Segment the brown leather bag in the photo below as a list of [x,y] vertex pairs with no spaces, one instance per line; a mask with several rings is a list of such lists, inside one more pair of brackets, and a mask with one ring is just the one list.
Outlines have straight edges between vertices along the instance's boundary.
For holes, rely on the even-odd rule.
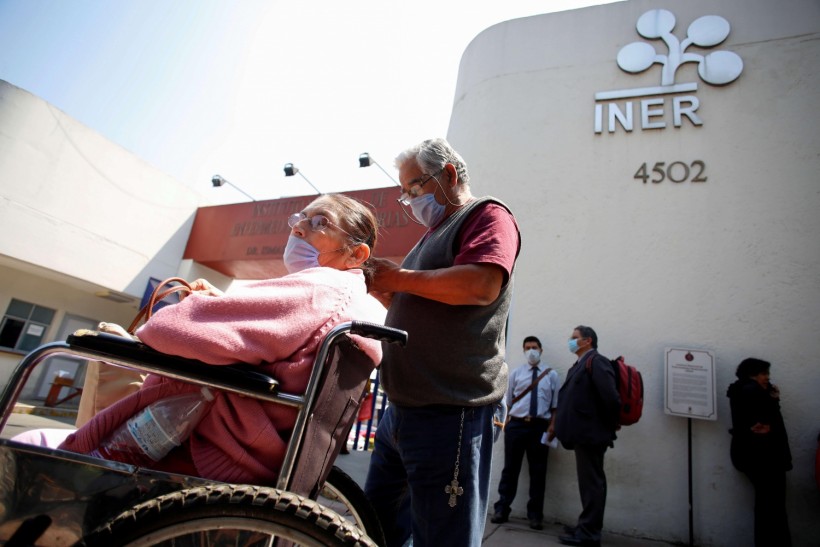
[[[172,277],[164,280],[155,287],[148,302],[139,312],[126,331],[133,334],[142,321],[147,321],[153,313],[155,305],[160,302],[172,294],[179,292],[190,294],[192,291],[192,287],[185,279],[177,277]],[[176,282],[178,285],[171,285]]]

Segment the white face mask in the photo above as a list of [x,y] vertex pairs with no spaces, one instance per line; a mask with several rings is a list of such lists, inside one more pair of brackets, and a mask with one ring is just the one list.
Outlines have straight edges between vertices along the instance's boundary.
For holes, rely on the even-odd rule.
[[527,360],[530,365],[536,365],[540,360],[541,351],[533,348],[525,351],[525,353]]
[[283,255],[284,263],[289,273],[295,273],[306,269],[320,266],[318,259],[319,251],[313,246],[302,238],[290,235]]
[[437,225],[443,219],[445,211],[445,205],[439,204],[435,199],[435,194],[424,194],[410,200],[410,206],[413,214],[420,223],[429,228]]

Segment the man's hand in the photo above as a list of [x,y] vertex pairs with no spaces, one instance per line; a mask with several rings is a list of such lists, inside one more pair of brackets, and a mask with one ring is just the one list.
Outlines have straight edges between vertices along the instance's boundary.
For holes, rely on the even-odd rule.
[[552,441],[555,437],[555,433],[554,428],[552,423],[551,423],[547,431],[547,443],[552,442]]
[[371,257],[368,263],[372,265],[374,270],[370,289],[372,294],[378,299],[375,293],[389,294],[392,301],[392,296],[393,290],[389,289],[389,284],[391,283],[391,279],[400,269],[399,265],[387,259],[381,258]]

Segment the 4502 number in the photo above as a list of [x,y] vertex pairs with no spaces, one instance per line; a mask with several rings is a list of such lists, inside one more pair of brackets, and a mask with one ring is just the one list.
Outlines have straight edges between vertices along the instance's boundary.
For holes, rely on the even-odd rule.
[[671,163],[667,166],[665,162],[656,162],[650,171],[647,163],[643,163],[636,172],[633,178],[641,180],[644,184],[648,182],[658,184],[667,179],[674,183],[680,183],[688,181],[695,183],[699,183],[706,182],[708,177],[705,174],[705,162],[701,160],[696,160],[687,165],[685,162],[677,161]]

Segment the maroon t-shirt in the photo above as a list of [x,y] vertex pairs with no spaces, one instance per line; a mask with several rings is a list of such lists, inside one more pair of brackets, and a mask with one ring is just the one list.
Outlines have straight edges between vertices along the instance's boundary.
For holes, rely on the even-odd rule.
[[505,285],[511,274],[519,247],[519,233],[517,224],[511,213],[504,207],[496,203],[488,202],[474,210],[465,221],[458,236],[458,244],[454,265],[477,264],[494,264],[503,268],[506,273],[504,280]]

